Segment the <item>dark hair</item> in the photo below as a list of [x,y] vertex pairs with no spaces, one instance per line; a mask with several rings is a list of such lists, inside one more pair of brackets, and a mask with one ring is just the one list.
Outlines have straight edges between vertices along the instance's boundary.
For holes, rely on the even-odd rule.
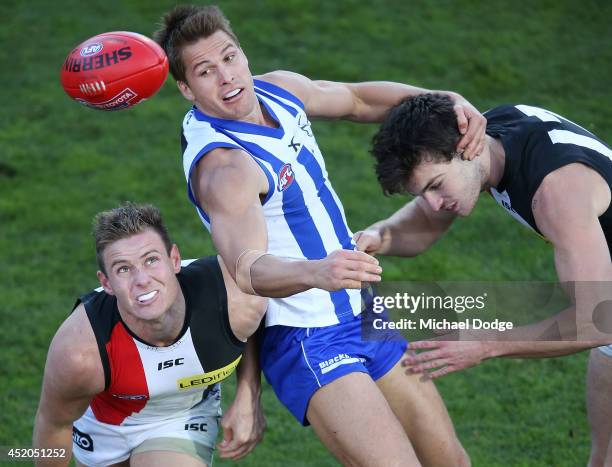
[[160,28],[153,35],[154,40],[164,49],[169,61],[169,68],[172,75],[177,81],[186,81],[185,74],[185,68],[182,58],[182,51],[184,47],[194,43],[200,39],[209,37],[217,31],[224,31],[239,46],[239,41],[231,29],[229,21],[218,7],[214,5],[197,6],[193,5],[179,5],[162,17]]
[[147,229],[152,229],[160,236],[169,255],[172,247],[172,243],[163,222],[160,212],[157,208],[151,205],[140,205],[128,202],[117,208],[111,210],[98,213],[95,217],[93,223],[93,234],[95,239],[96,255],[99,268],[106,275],[106,271],[103,259],[103,252],[107,246],[117,241],[143,232]]
[[385,195],[406,192],[405,186],[417,166],[426,160],[437,162],[450,162],[456,153],[456,146],[460,137],[453,103],[449,96],[433,93],[407,98],[391,109],[379,130],[373,137],[371,153],[376,159],[376,175]]

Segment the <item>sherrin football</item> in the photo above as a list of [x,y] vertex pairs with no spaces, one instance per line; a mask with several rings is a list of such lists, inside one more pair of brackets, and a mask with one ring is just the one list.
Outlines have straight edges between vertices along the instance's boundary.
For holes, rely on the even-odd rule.
[[163,84],[168,74],[168,60],[162,48],[148,37],[132,32],[119,31],[99,34],[81,43],[70,52],[63,65],[61,72],[61,84],[68,95],[79,102],[92,108],[103,110],[118,110],[131,107],[155,94]]

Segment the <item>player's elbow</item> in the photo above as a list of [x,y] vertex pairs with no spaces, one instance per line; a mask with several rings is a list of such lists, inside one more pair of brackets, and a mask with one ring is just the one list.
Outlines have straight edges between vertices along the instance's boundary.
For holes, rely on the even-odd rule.
[[245,294],[241,294],[240,297],[235,298],[231,301],[229,310],[231,327],[235,335],[241,340],[245,340],[255,333],[259,326],[266,312],[268,303],[268,298]]

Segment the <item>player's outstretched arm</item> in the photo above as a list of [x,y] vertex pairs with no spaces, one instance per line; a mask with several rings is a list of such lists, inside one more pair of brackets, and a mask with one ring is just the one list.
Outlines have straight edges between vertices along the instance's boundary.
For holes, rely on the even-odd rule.
[[251,452],[262,439],[266,425],[261,399],[261,382],[259,362],[259,333],[255,333],[248,341],[242,359],[236,370],[237,380],[235,397],[232,403],[225,412],[221,420],[221,426],[223,430],[223,440],[218,445],[220,457],[235,460],[242,458]]
[[61,458],[36,460],[36,465],[44,465],[65,466],[69,465],[72,451],[72,425],[85,411],[92,397],[104,389],[104,374],[94,335],[82,305],[80,305],[62,325],[52,340],[46,362],[40,401],[36,415],[33,436],[33,448],[64,449],[67,456]]
[[457,146],[458,151],[463,153],[465,159],[471,159],[482,152],[485,142],[486,119],[475,107],[459,94],[448,91],[433,91],[409,85],[387,81],[355,83],[343,83],[319,80],[314,81],[298,74],[286,71],[276,71],[261,76],[258,78],[276,84],[289,90],[301,99],[304,104],[306,113],[313,118],[338,119],[345,119],[358,122],[382,122],[390,108],[398,104],[401,99],[430,92],[435,92],[449,95],[455,104],[458,128],[463,136]]
[[294,260],[267,254],[267,229],[261,205],[261,199],[269,189],[267,179],[257,164],[245,153],[239,150],[215,149],[199,161],[194,172],[192,183],[199,203],[209,215],[213,242],[242,292],[269,297],[284,297],[313,288],[321,288],[327,290],[338,290],[344,288],[360,288],[362,282],[379,282],[381,270],[376,259],[362,252],[343,250],[332,252],[328,257],[317,260]]
[[404,256],[410,257],[415,256],[423,252],[439,239],[447,230],[456,217],[455,213],[444,211],[433,211],[427,202],[422,197],[418,197],[404,206],[387,219],[381,220],[361,231],[355,233],[354,240],[359,250],[373,255]]
[[[433,378],[476,365],[486,359],[496,357],[535,358],[563,356],[601,345],[612,343],[612,323],[608,317],[612,316],[612,263],[607,243],[598,218],[609,206],[611,197],[609,187],[597,173],[581,164],[571,164],[551,173],[543,181],[532,200],[532,209],[538,227],[554,246],[556,268],[559,280],[565,287],[574,305],[550,318],[531,325],[518,327],[501,333],[472,331],[471,342],[461,342],[442,339],[410,343],[410,348],[425,351],[403,360],[411,372],[434,370],[430,374]],[[567,197],[567,188],[572,185],[572,196]]]

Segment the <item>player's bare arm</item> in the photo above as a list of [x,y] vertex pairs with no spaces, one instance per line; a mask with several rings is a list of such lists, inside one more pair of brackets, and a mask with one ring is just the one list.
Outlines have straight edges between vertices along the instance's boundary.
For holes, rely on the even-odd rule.
[[300,98],[304,104],[306,113],[313,118],[332,119],[343,119],[359,122],[375,123],[382,122],[388,111],[403,98],[430,92],[448,94],[455,104],[458,128],[463,136],[457,146],[458,151],[463,152],[464,158],[471,159],[484,150],[486,120],[475,107],[457,93],[446,91],[434,91],[399,83],[383,81],[356,83],[344,83],[320,80],[311,80],[304,76],[289,71],[276,71],[261,76],[258,78],[286,88]]
[[[612,342],[609,334],[602,334],[593,322],[593,311],[598,304],[611,300],[612,263],[606,241],[598,219],[610,204],[610,190],[602,178],[594,171],[581,164],[570,164],[549,174],[543,181],[533,199],[532,208],[538,227],[554,246],[555,263],[560,283],[570,284],[570,296],[573,306],[546,320],[527,326],[522,326],[500,333],[488,333],[490,341],[479,342],[423,341],[409,344],[412,349],[430,350],[406,359],[405,363],[411,365],[411,371],[417,372],[435,369],[430,375],[434,378],[475,365],[488,358],[497,357],[550,357],[566,355]],[[555,334],[550,336],[549,341],[541,341],[552,328]],[[573,196],[567,196],[567,187],[571,183]],[[487,339],[487,332],[480,337]]]
[[259,360],[259,344],[257,340],[257,333],[249,339],[240,363],[236,370],[237,380],[235,397],[232,403],[224,413],[220,423],[223,430],[223,440],[218,445],[220,457],[235,460],[242,458],[252,451],[261,440],[266,426],[263,409],[261,402],[261,384]]
[[261,205],[261,198],[268,190],[267,179],[257,164],[245,153],[239,150],[215,149],[198,162],[192,181],[197,200],[210,217],[212,239],[226,265],[234,265],[227,269],[243,292],[270,297],[284,297],[313,288],[321,288],[327,290],[338,290],[344,288],[360,288],[363,282],[378,282],[382,271],[376,259],[362,252],[346,250],[338,250],[319,260],[297,261],[272,255],[258,256],[246,269],[247,280],[241,280],[237,273],[245,268],[240,265],[241,256],[253,252],[264,253],[267,249],[267,229]]
[[267,298],[247,294],[241,291],[234,280],[221,256],[217,257],[221,269],[225,285],[227,295],[229,320],[232,331],[237,338],[242,341],[247,341],[257,330],[266,311],[267,305]]
[[422,253],[440,238],[448,229],[456,217],[454,213],[441,210],[435,212],[423,198],[419,196],[405,205],[387,219],[378,222],[355,234],[354,239],[358,249],[367,253],[372,254],[412,257]]
[[233,402],[224,413],[220,424],[223,430],[223,441],[218,446],[220,457],[236,460],[245,456],[252,451],[262,438],[266,426],[261,403],[261,384],[258,345],[256,332],[265,313],[268,299],[243,293],[234,281],[220,255],[218,259],[221,268],[227,293],[229,321],[232,331],[237,338],[247,342],[241,361],[236,370],[237,383],[235,396]]
[[69,465],[72,449],[72,425],[85,411],[92,397],[96,394],[104,390],[104,373],[95,338],[82,304],[77,308],[58,330],[50,346],[45,367],[40,401],[36,416],[33,437],[34,448],[64,449],[67,455],[65,458],[38,460],[36,465],[55,465],[60,466]]

